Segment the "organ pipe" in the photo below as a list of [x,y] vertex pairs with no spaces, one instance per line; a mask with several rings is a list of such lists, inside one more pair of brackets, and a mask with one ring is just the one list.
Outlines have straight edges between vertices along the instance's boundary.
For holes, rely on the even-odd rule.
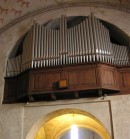
[[34,22],[30,30],[27,34],[23,43],[23,49],[22,54],[8,60],[7,65],[6,75],[9,76],[15,76],[19,74],[21,72],[27,69],[32,68],[38,68],[42,67],[55,66],[69,64],[73,64],[93,62],[97,61],[100,62],[112,63],[116,65],[128,65],[129,63],[129,59],[128,48],[127,46],[123,46],[111,43],[110,38],[109,30],[92,14],[92,15],[86,18],[80,23],[70,28],[67,28],[67,18],[63,15],[59,21],[60,28],[56,30],[57,29],[51,29]]

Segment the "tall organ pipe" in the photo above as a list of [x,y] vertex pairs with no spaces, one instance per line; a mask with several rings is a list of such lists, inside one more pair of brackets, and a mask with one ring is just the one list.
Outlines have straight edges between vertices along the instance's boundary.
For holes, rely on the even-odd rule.
[[72,28],[70,28],[69,33],[69,46],[70,58],[70,64],[74,63],[73,62],[72,55],[73,57],[72,48]]
[[95,54],[94,41],[93,35],[92,26],[91,16],[89,16],[88,19],[89,27],[90,39],[91,45],[91,49],[92,61],[95,61]]
[[74,26],[74,38],[75,50],[75,63],[79,62],[78,61],[78,45],[77,40],[78,42],[77,38],[77,36],[76,32],[77,34],[76,26]]
[[96,51],[95,49],[96,53],[96,60],[99,61],[101,60],[99,59],[101,59],[99,54],[100,52],[100,50],[101,44],[99,30],[100,32],[99,27],[97,20],[98,21],[93,15],[93,21],[95,25],[95,30],[96,42],[97,46],[96,44]]
[[87,38],[88,42],[87,40],[88,44],[87,43],[88,47],[88,52],[89,60],[91,63],[92,59],[92,55],[91,57],[92,51],[91,50],[92,48],[91,47],[90,34],[88,20],[88,18],[86,18],[86,28]]
[[86,28],[85,19],[82,24],[83,25],[83,29],[81,30],[83,30],[83,34],[81,35],[83,35],[84,47],[84,53],[83,51],[84,57],[84,62],[88,62],[88,53],[87,46],[88,48],[87,43],[86,30]]
[[76,25],[76,39],[77,47],[76,45],[77,49],[77,63],[81,62],[80,61],[80,46],[79,48],[80,45],[79,40],[79,36],[78,32],[79,34],[78,29],[78,25]]
[[58,43],[57,41],[57,46],[58,52],[57,50],[58,53],[57,54],[58,58],[57,56],[58,65],[60,65],[60,31],[58,29],[57,33]]
[[79,24],[77,30],[78,28],[78,35],[79,47],[79,60],[81,61],[78,61],[82,63],[82,48],[81,44],[82,46],[81,41],[81,24]]
[[51,66],[52,64],[52,53],[53,55],[52,50],[53,52],[52,48],[53,50],[52,45],[52,30],[50,29],[48,29],[48,35],[47,40],[48,44],[47,48],[48,50],[48,56],[47,60],[48,62],[48,66]]
[[72,47],[71,45],[72,49],[72,62],[75,63],[75,49],[74,44],[75,46],[74,39],[75,39],[74,36],[74,26],[71,31],[72,41]]
[[82,49],[82,55],[83,59],[82,59],[84,63],[85,61],[85,42],[84,33],[84,29],[83,22],[81,22],[81,37]]
[[37,47],[38,45],[37,50],[38,48],[37,53],[37,61],[36,59],[37,63],[37,67],[40,67],[40,63],[41,57],[40,53],[41,49],[41,32],[42,30],[41,25],[38,25],[38,42]]
[[79,24],[70,28],[67,29],[67,20],[64,15],[61,17],[60,22],[60,28],[59,30],[49,29],[34,22],[30,30],[27,34],[23,43],[23,51],[21,56],[13,58],[8,60],[7,69],[7,76],[13,76],[19,74],[20,72],[25,70],[29,68],[43,67],[59,65],[78,63],[87,62],[98,61],[102,62],[113,63],[117,65],[125,65],[129,64],[129,57],[128,50],[127,46],[122,46],[114,44],[111,43],[110,38],[109,30],[97,19],[92,15],[91,15]]
[[42,30],[41,33],[41,66],[42,68],[44,66],[43,62],[44,64],[44,57],[43,53],[44,49],[43,50],[44,44],[44,27],[42,27],[41,30]]
[[98,44],[97,40],[98,42],[97,38],[96,29],[95,20],[93,14],[91,16],[91,21],[92,25],[90,26],[92,26],[93,38],[94,52],[94,54],[96,58],[95,61],[97,58],[96,50],[98,49]]
[[66,59],[65,55],[66,51],[66,41],[67,27],[67,22],[64,16],[62,16],[60,20],[60,47],[61,61],[61,65],[64,64],[65,64],[65,59]]
[[34,21],[34,25],[31,27],[33,28],[32,31],[33,29],[32,34],[32,65],[31,63],[32,67],[33,69],[34,67],[34,58],[35,46],[35,38],[36,32],[35,34],[36,30],[35,31],[36,26],[35,24],[36,24]]
[[55,67],[56,63],[56,59],[55,61],[56,55],[56,30],[53,30],[53,41],[54,45],[53,50],[53,64]]

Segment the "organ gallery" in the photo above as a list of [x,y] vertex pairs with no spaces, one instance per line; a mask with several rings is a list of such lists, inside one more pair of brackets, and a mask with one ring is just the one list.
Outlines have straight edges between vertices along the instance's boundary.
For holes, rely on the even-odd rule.
[[66,99],[70,99],[88,97],[99,97],[105,95],[117,94],[130,93],[129,89],[130,81],[128,77],[130,74],[130,67],[129,69],[130,61],[129,46],[117,44],[112,42],[110,36],[110,30],[98,19],[92,14],[91,15],[82,19],[79,23],[68,26],[67,21],[67,17],[63,16],[59,19],[59,23],[57,28],[51,28],[40,24],[35,21],[25,36],[23,41],[21,53],[18,54],[13,57],[8,59],[7,66],[5,81],[5,85],[4,98],[3,103],[23,102],[32,101],[55,100]]

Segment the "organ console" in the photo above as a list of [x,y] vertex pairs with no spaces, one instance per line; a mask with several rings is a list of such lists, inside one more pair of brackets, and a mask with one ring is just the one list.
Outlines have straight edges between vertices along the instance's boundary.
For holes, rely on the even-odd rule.
[[[23,46],[23,50],[21,54],[13,58],[9,59],[8,58],[6,74],[6,79],[13,77],[15,78],[23,75],[24,72],[31,69],[36,69],[43,68],[46,72],[46,68],[55,68],[77,65],[95,63],[104,63],[110,65],[110,74],[114,74],[113,77],[114,78],[118,75],[115,72],[115,67],[123,66],[127,66],[130,64],[129,59],[129,50],[128,52],[129,47],[115,44],[111,42],[110,37],[109,30],[104,26],[100,20],[99,20],[92,14],[84,19],[81,23],[70,28],[67,28],[67,19],[65,16],[61,16],[59,23],[59,29],[54,29],[48,28],[35,22],[33,24],[27,34],[24,41]],[[94,75],[95,74],[100,71],[100,74],[106,74],[106,72],[100,70],[100,68],[94,71]],[[113,81],[113,85],[117,85],[117,89],[114,89],[119,91],[119,88],[117,84],[118,81]],[[64,71],[60,76],[67,73]],[[42,81],[41,76],[38,80]],[[96,89],[102,88],[101,84],[100,87]],[[113,90],[111,87],[110,90]],[[16,96],[15,100],[18,97]],[[111,66],[113,66],[113,70],[112,68]],[[68,76],[70,76],[69,74],[68,72]],[[64,75],[63,78],[64,80]],[[108,82],[109,85],[109,81]]]

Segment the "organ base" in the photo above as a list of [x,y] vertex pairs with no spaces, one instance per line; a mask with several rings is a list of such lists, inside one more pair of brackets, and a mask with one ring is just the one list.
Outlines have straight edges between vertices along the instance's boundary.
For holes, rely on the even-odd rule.
[[[130,67],[116,67],[112,65],[103,63],[88,63],[90,64],[69,65],[53,67],[49,67],[33,69],[29,69],[14,77],[5,77],[5,90],[3,103],[27,102],[30,101],[32,102],[37,101],[45,101],[65,99],[69,99],[89,97],[99,97],[104,95],[105,94],[109,95],[130,93]],[[65,81],[65,83],[66,87],[61,88],[57,87],[60,82],[61,81]]]

